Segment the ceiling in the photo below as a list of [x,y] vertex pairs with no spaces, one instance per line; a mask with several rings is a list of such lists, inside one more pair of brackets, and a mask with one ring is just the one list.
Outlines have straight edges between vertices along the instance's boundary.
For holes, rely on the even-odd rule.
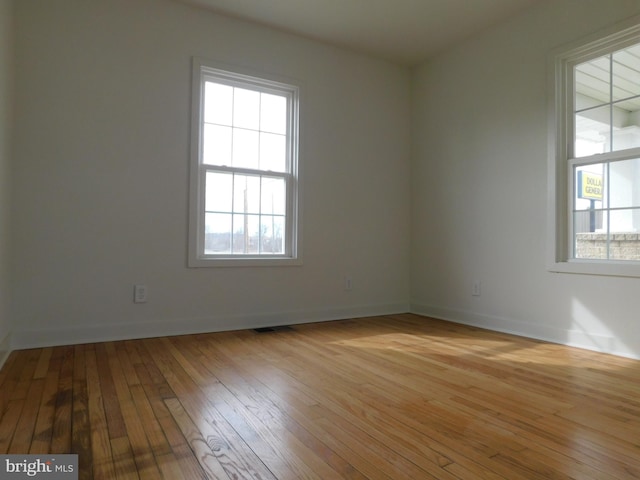
[[317,40],[377,56],[403,65],[415,65],[454,44],[542,0],[178,0],[184,3],[206,8],[215,12],[244,19]]

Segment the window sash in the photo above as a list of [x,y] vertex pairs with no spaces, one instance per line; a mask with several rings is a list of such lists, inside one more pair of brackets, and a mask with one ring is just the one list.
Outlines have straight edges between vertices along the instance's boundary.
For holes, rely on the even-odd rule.
[[[612,260],[610,253],[609,243],[611,236],[622,233],[611,229],[611,217],[617,213],[639,211],[640,206],[633,203],[623,206],[616,206],[611,197],[612,190],[610,169],[612,165],[629,160],[640,160],[640,147],[620,152],[612,152],[569,160],[567,166],[567,177],[569,182],[568,191],[568,201],[569,209],[567,226],[569,231],[567,247],[572,261],[582,261],[605,262]],[[583,233],[576,230],[576,216],[580,213],[591,213],[595,215],[602,215],[607,219],[601,228],[607,237],[607,253],[606,258],[591,258],[579,257],[576,250],[577,244],[576,238],[578,233]],[[577,193],[578,189],[576,171],[581,167],[587,167],[593,165],[603,165],[603,196],[600,207],[596,208],[593,202],[593,209],[578,208],[577,201]],[[616,259],[619,261],[632,263],[638,261],[631,259]]]
[[[293,257],[293,242],[287,241],[293,237],[293,224],[291,220],[292,204],[292,184],[294,180],[292,174],[276,172],[241,168],[211,166],[202,164],[199,179],[199,188],[203,193],[200,197],[199,215],[198,250],[202,259],[229,259],[276,258],[284,259]],[[284,180],[285,184],[285,227],[283,234],[284,252],[279,254],[275,253],[206,253],[205,244],[206,232],[205,217],[207,213],[213,213],[206,210],[206,180],[208,172],[215,173],[223,173],[262,178],[274,178]],[[220,212],[232,215],[257,215],[261,217],[266,217],[274,214],[266,214],[261,211],[257,213],[235,212],[232,207],[230,211]]]

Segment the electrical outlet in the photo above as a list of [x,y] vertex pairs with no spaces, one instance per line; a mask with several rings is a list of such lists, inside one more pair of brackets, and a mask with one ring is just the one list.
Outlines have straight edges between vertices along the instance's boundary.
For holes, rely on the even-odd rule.
[[145,303],[147,302],[147,298],[148,290],[146,285],[141,284],[137,284],[135,285],[134,286],[134,303]]
[[476,281],[473,283],[472,290],[472,296],[480,296],[481,294],[481,286],[480,281]]
[[344,279],[345,283],[344,285],[344,289],[347,291],[351,291],[353,287],[353,285],[352,278],[349,276],[345,276]]

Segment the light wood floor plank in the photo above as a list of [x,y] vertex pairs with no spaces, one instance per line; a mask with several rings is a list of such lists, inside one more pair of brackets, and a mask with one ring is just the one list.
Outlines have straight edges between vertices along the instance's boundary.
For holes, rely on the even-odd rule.
[[[218,448],[218,444],[211,444],[211,438],[206,438],[203,434],[201,428],[193,422],[178,400],[174,398],[165,400],[168,408],[186,439],[203,470],[206,472],[208,478],[224,480],[231,479],[219,461],[214,451]],[[205,431],[210,430],[206,427]]]
[[[109,359],[109,363],[116,394],[126,431],[126,434],[138,475],[141,480],[154,480],[161,477],[145,432],[146,427],[141,421],[133,401],[129,387],[128,381],[138,384],[137,376],[132,368],[123,368],[122,364],[129,365],[126,361],[126,353],[119,347],[123,345],[119,342],[118,344],[106,343],[106,349]],[[123,354],[124,358],[119,357],[119,353]]]
[[21,412],[8,452],[10,454],[16,454],[28,452],[33,439],[34,430],[44,386],[44,382],[41,377],[33,380],[29,389],[24,403],[24,407]]
[[73,376],[72,419],[72,440],[71,451],[78,453],[78,476],[79,480],[88,480],[92,478],[91,430],[88,402],[86,362],[86,345],[80,345],[75,347]]
[[87,394],[88,398],[88,407],[89,420],[91,427],[91,459],[93,478],[97,480],[109,480],[116,477],[112,451],[108,431],[108,426],[104,407],[102,391],[98,372],[95,347],[91,346],[92,347],[85,350]]
[[71,451],[72,433],[73,386],[74,351],[74,347],[70,346],[62,347],[62,363],[58,383],[58,387],[52,431],[52,438],[51,442],[50,453],[66,453]]
[[48,371],[44,378],[45,382],[34,433],[34,437],[29,450],[30,454],[44,454],[49,452],[52,438],[52,425],[54,420],[55,410],[55,403],[57,396],[59,375],[62,363],[62,358],[58,355],[49,356]]

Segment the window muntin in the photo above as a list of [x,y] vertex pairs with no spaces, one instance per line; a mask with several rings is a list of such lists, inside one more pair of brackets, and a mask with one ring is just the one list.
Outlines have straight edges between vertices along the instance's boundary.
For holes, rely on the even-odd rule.
[[190,265],[194,266],[295,264],[299,262],[298,217],[297,201],[298,191],[298,170],[297,165],[299,89],[296,85],[216,68],[195,60],[194,65],[194,121],[198,134],[193,136],[192,181],[192,206],[190,234]]

